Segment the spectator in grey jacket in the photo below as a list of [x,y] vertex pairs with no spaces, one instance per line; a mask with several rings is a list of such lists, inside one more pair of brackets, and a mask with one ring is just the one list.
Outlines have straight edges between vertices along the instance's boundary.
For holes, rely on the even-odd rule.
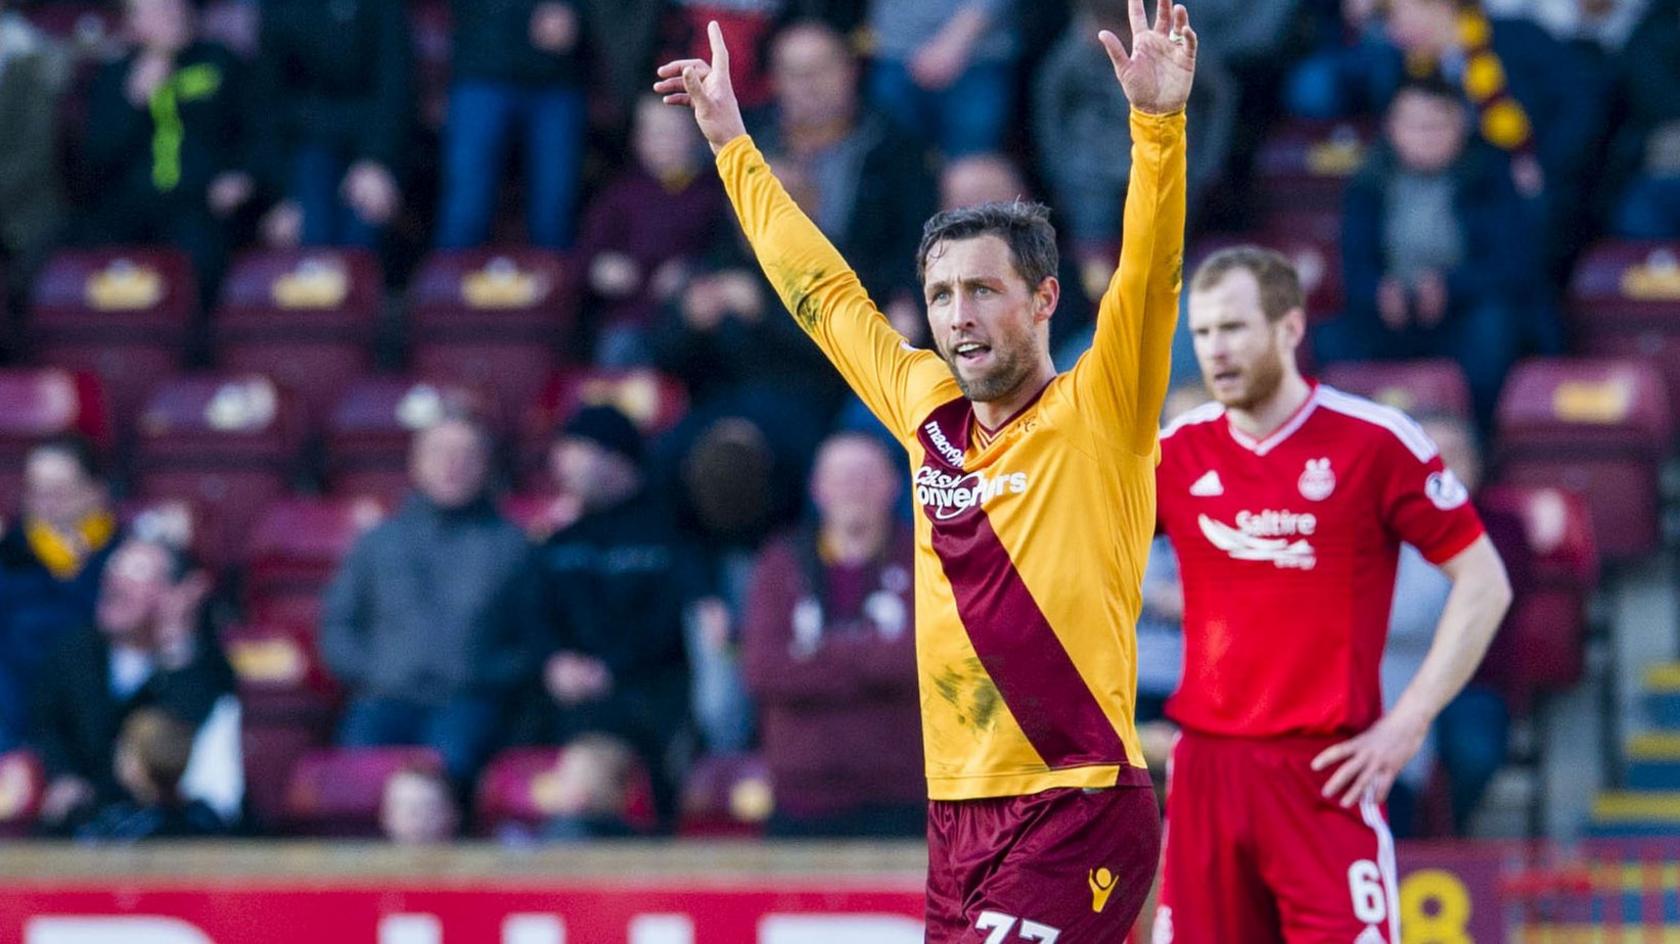
[[534,667],[524,577],[528,550],[523,533],[496,510],[485,491],[490,450],[486,431],[468,420],[449,418],[416,434],[409,462],[414,491],[397,513],[361,537],[325,595],[321,631],[321,654],[353,696],[339,738],[345,746],[424,745],[438,750],[455,782],[467,785],[492,746],[507,695]]
[[[1128,43],[1130,32],[1125,0],[1081,0],[1078,13],[1038,71],[1034,84],[1034,142],[1058,212],[1062,213],[1080,255],[1112,257],[1120,236],[1121,214],[1131,167],[1129,105],[1112,75],[1113,66],[1095,37],[1100,29],[1109,29]],[[1199,57],[1196,81],[1189,107],[1189,205],[1193,215],[1206,188],[1219,177],[1228,152],[1237,103],[1237,88],[1216,58],[1204,46]]]

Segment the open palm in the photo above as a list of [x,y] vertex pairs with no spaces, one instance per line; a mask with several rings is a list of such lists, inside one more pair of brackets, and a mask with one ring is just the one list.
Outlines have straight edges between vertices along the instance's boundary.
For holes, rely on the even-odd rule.
[[1129,0],[1129,15],[1133,47],[1128,53],[1123,42],[1112,32],[1103,29],[1098,37],[1110,57],[1115,73],[1130,104],[1140,111],[1158,114],[1174,113],[1184,108],[1190,95],[1196,62],[1197,36],[1190,26],[1188,10],[1182,5],[1172,5],[1170,0],[1159,0],[1154,27],[1148,23],[1143,0]]

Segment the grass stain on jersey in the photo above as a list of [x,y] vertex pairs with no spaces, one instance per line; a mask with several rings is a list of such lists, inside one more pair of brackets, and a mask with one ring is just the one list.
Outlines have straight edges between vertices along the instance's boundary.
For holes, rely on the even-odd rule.
[[813,331],[821,320],[820,305],[814,291],[816,285],[825,278],[825,273],[793,270],[778,266],[772,275],[797,322],[807,331]]
[[957,722],[965,726],[984,731],[994,725],[1001,700],[1000,693],[984,669],[978,658],[969,658],[961,663],[949,666],[932,679],[934,690],[955,710]]

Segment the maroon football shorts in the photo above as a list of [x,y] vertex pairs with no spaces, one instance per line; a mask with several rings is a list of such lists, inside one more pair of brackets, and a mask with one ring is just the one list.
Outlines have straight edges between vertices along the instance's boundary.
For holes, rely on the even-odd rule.
[[1065,787],[1027,796],[957,801],[930,801],[928,822],[929,874],[926,898],[926,940],[931,944],[1119,944],[1126,939],[1149,893],[1159,859],[1160,819],[1153,790],[1146,786],[1121,786],[1096,790]]
[[1372,797],[1347,809],[1320,793],[1335,768],[1313,772],[1311,759],[1342,738],[1216,738],[1186,731],[1176,743],[1169,773],[1163,880],[1152,944],[1399,944],[1394,846],[1382,807]]

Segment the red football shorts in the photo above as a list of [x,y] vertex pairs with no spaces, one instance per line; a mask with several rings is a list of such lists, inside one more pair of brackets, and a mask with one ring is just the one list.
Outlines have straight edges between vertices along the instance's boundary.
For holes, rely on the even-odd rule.
[[1169,775],[1162,890],[1155,922],[1153,944],[1269,944],[1399,944],[1394,844],[1381,806],[1372,798],[1346,809],[1319,792],[1334,770],[1311,771],[1311,759],[1338,738],[1251,739],[1211,737],[1186,731],[1176,743]]
[[1145,786],[1121,786],[1102,790],[1056,789],[1028,796],[958,801],[930,801],[928,818],[929,874],[926,899],[926,941],[930,944],[1119,944],[1126,939],[1150,891],[1160,851],[1160,820],[1153,791]]

